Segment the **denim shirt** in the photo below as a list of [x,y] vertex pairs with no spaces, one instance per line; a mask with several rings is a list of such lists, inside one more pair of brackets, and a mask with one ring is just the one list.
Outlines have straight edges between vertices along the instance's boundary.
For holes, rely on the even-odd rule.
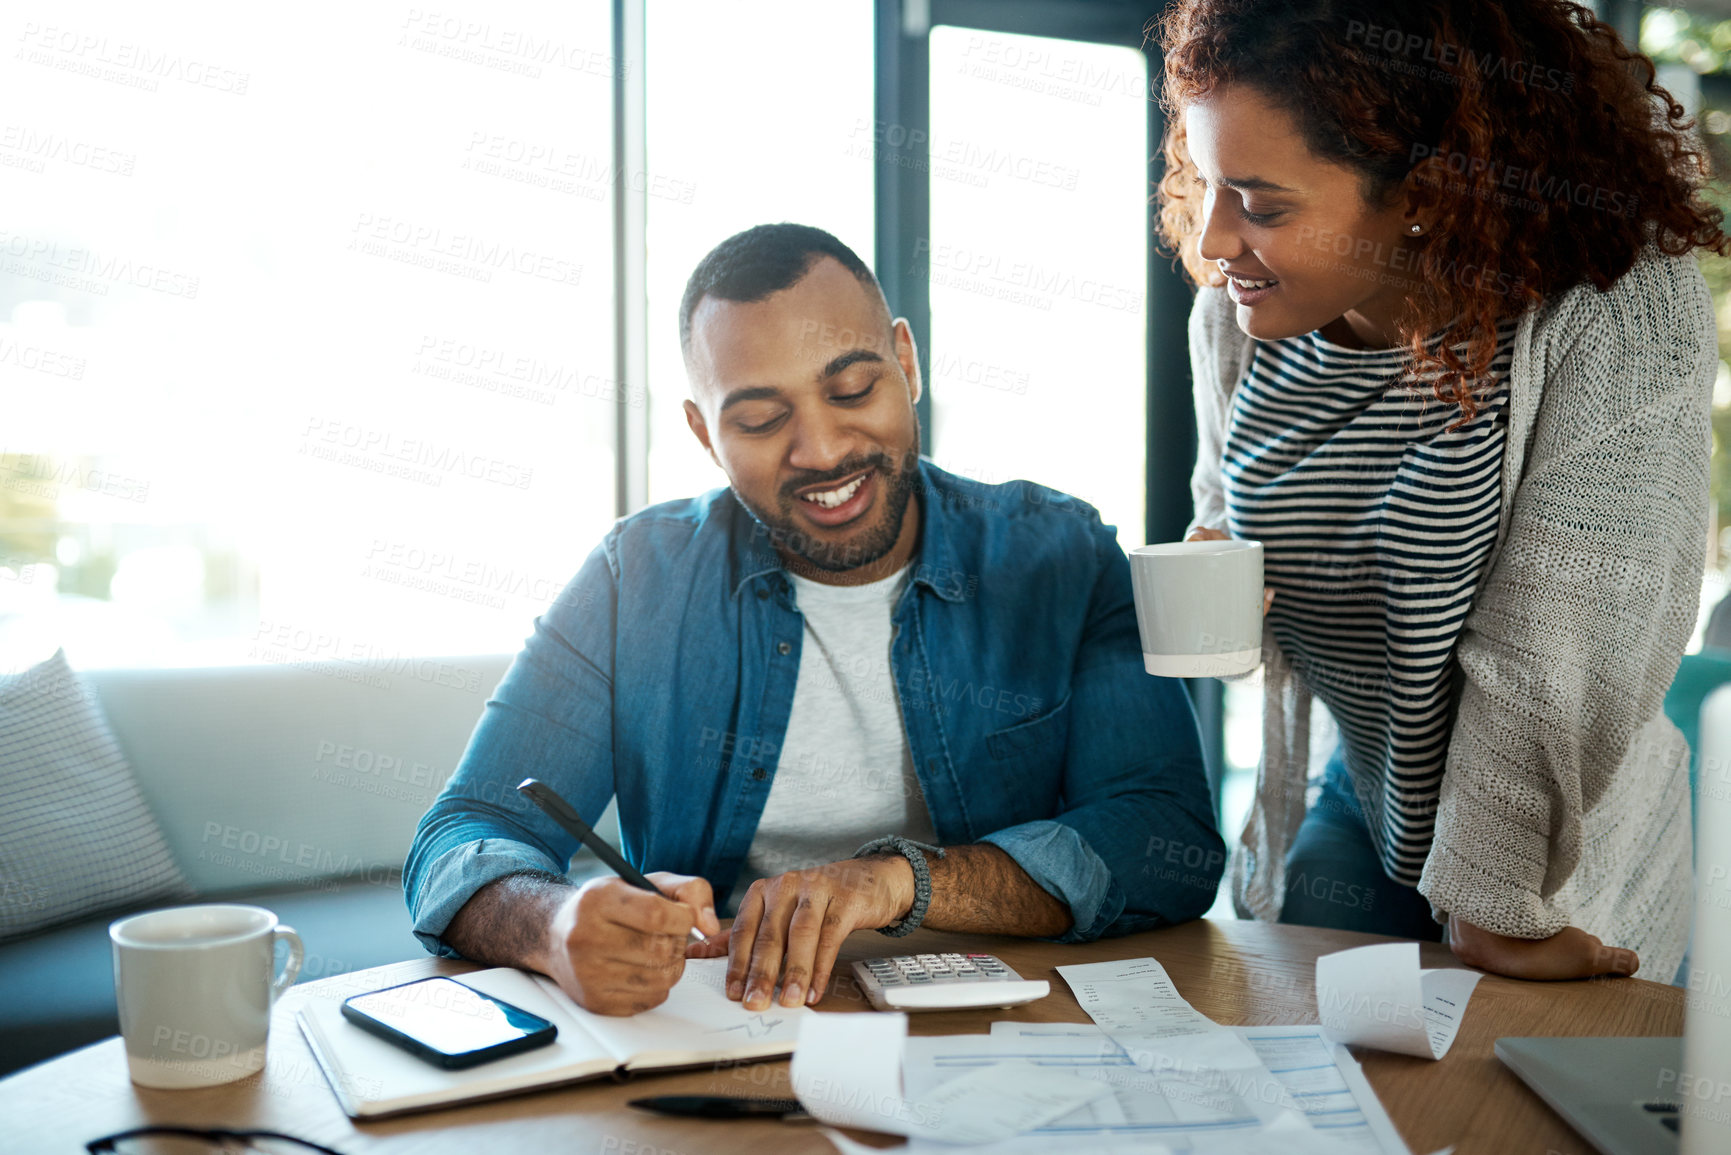
[[[1072,913],[1073,926],[1059,941],[1082,941],[1191,919],[1211,906],[1224,864],[1192,710],[1180,683],[1144,673],[1126,558],[1092,506],[1027,481],[988,486],[920,462],[921,526],[913,573],[893,610],[891,669],[916,772],[941,844],[995,843]],[[788,724],[801,656],[803,620],[768,530],[724,488],[700,497],[653,506],[616,524],[536,627],[492,696],[458,767],[419,825],[403,876],[415,932],[430,951],[457,955],[439,936],[474,891],[524,869],[562,873],[578,844],[514,791],[526,775],[544,779],[592,821],[616,798],[623,854],[636,868],[703,876],[724,908],[763,812]]]

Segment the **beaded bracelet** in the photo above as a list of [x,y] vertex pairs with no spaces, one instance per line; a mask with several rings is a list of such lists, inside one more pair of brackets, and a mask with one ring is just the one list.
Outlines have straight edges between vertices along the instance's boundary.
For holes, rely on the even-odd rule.
[[857,858],[885,851],[892,851],[906,858],[912,869],[915,881],[915,898],[906,916],[894,923],[878,928],[879,933],[892,937],[902,937],[910,934],[921,925],[929,907],[932,894],[930,874],[925,855],[931,853],[942,859],[946,852],[940,848],[893,835],[873,840],[858,849],[852,857]]

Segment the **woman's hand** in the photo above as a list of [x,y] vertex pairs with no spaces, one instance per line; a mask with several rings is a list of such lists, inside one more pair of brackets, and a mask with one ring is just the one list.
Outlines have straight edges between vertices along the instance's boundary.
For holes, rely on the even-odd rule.
[[1492,933],[1451,914],[1448,924],[1450,947],[1457,958],[1468,966],[1511,977],[1534,980],[1562,980],[1587,978],[1599,975],[1633,976],[1640,964],[1635,951],[1607,947],[1595,936],[1571,926],[1547,938],[1536,940],[1514,938]]
[[[1199,527],[1191,532],[1184,540],[1189,541],[1201,541],[1228,540],[1230,535],[1221,530],[1207,527]],[[1275,591],[1271,588],[1265,587],[1264,594],[1263,611],[1266,615],[1274,599]]]

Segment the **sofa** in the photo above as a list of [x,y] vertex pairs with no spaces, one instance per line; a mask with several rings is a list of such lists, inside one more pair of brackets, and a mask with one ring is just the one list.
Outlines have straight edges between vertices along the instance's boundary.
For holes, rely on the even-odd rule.
[[[401,869],[419,817],[453,770],[489,694],[510,662],[505,656],[407,660],[379,670],[337,663],[219,668],[109,670],[84,674],[194,895],[184,901],[238,901],[266,906],[300,934],[307,951],[299,982],[418,956],[401,890]],[[118,1032],[107,926],[124,908],[0,944],[0,1075]]]

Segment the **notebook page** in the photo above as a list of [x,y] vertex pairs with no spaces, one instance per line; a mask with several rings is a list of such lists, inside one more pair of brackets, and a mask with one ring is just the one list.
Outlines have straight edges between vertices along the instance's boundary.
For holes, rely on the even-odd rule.
[[774,1006],[763,1012],[749,1012],[725,995],[726,958],[687,960],[683,975],[662,1005],[630,1017],[594,1015],[574,1005],[548,978],[535,977],[545,992],[549,989],[584,1026],[624,1066],[637,1069],[791,1054],[801,1018],[811,1013],[808,1009]]

